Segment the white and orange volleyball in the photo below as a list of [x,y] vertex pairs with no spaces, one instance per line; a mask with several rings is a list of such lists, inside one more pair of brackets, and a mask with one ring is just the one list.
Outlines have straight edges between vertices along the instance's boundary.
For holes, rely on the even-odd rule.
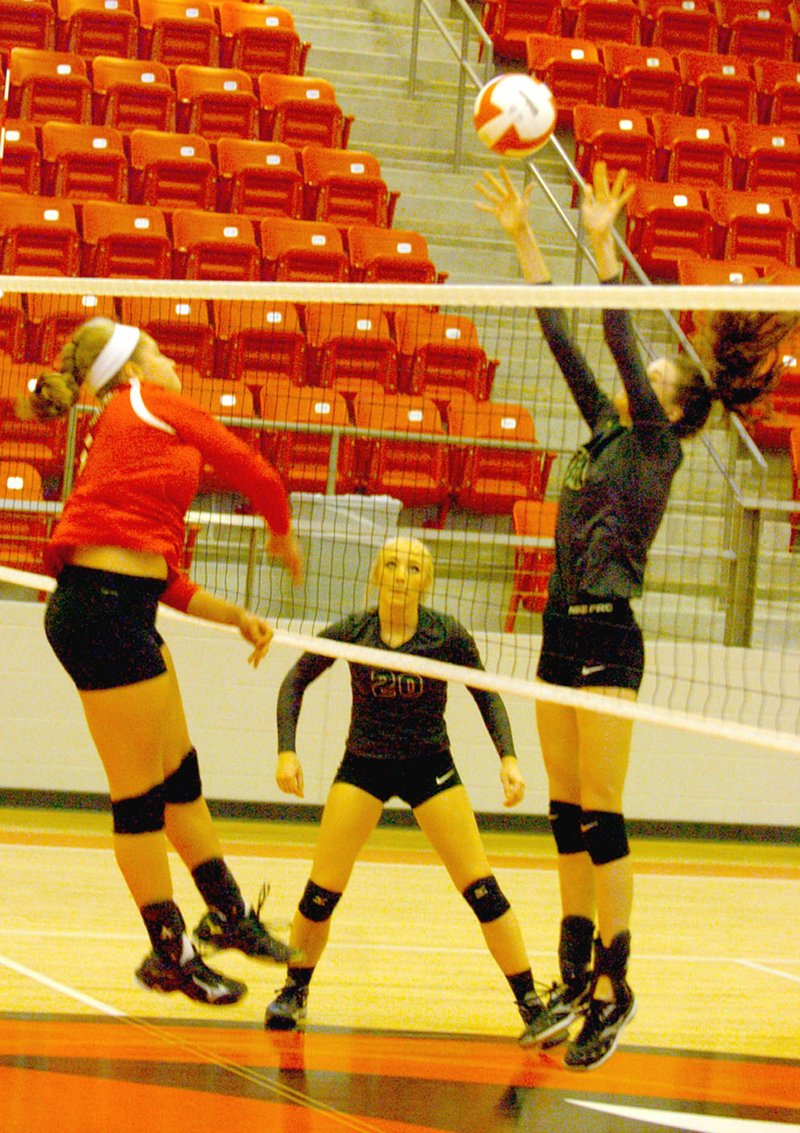
[[474,124],[479,139],[496,154],[507,157],[526,157],[544,146],[553,133],[557,120],[557,109],[550,89],[543,83],[531,76],[519,73],[510,73],[494,78],[479,91],[474,104]]

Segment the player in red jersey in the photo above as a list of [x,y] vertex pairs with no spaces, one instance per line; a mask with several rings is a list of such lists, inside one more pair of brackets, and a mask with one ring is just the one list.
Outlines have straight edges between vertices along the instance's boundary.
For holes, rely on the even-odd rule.
[[76,685],[90,731],[105,770],[111,797],[116,859],[145,924],[153,948],[135,974],[141,986],[162,991],[179,990],[192,999],[211,1004],[236,1003],[246,986],[207,967],[189,937],[173,894],[167,851],[169,841],[184,861],[209,909],[194,932],[197,943],[212,950],[231,946],[253,956],[285,962],[291,951],[271,936],[246,901],[226,864],[203,794],[197,755],[190,739],[173,662],[155,624],[159,601],[209,621],[235,626],[252,648],[249,660],[255,667],[265,655],[273,632],[266,620],[201,589],[180,570],[187,511],[197,491],[201,470],[207,462],[248,500],[269,526],[268,551],[281,560],[297,583],[302,575],[302,557],[293,535],[287,496],[276,470],[182,394],[174,364],[144,331],[105,319],[93,319],[79,327],[62,349],[57,370],[41,374],[32,395],[19,406],[19,416],[42,419],[66,414],[85,388],[97,398],[102,408],[91,432],[84,461],[46,551],[45,566],[59,580],[46,608],[45,628],[51,646]]

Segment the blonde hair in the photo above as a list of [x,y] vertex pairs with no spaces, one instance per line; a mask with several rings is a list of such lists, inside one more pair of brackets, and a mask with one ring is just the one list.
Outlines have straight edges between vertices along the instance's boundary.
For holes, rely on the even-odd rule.
[[420,540],[407,537],[392,537],[385,542],[379,551],[370,569],[369,588],[379,588],[382,574],[386,560],[389,555],[400,551],[419,556],[422,564],[422,578],[421,593],[425,593],[433,586],[434,576],[434,566],[431,554],[427,546]]
[[[77,401],[91,367],[110,339],[116,325],[113,320],[103,317],[96,317],[80,325],[62,348],[56,368],[42,372],[37,379],[35,387],[29,396],[18,401],[16,407],[17,416],[24,420],[44,420],[64,416]],[[119,382],[122,372],[122,367],[103,387],[100,393],[102,397]],[[138,361],[137,354],[144,336],[140,336],[139,343],[131,355],[131,360]]]

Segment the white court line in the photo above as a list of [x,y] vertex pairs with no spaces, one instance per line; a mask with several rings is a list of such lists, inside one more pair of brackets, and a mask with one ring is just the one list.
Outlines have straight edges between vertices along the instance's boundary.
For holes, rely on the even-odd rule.
[[[800,975],[796,975],[778,970],[769,966],[754,961],[741,959],[734,962],[751,969],[794,982],[800,983]],[[784,961],[778,960],[771,963],[790,963],[793,961]]]
[[0,954],[0,965],[28,978],[109,1017],[127,1019],[126,1013],[122,1011],[51,978],[24,966]]

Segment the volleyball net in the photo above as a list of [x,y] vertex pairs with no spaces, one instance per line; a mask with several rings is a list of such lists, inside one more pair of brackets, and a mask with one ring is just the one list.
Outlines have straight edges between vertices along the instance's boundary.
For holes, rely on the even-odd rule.
[[[313,639],[317,629],[366,604],[370,565],[385,539],[401,534],[424,539],[432,552],[436,575],[429,605],[456,616],[478,640],[487,667],[484,675],[392,655],[392,665],[518,695],[596,707],[598,696],[534,683],[543,609],[552,563],[556,500],[569,457],[588,435],[539,330],[534,306],[566,308],[575,337],[608,393],[619,379],[602,341],[600,312],[610,296],[601,286],[487,287],[6,278],[0,306],[0,587],[3,599],[33,600],[51,584],[41,574],[41,551],[75,476],[95,408],[86,400],[61,422],[21,423],[14,414],[14,401],[55,358],[74,326],[98,313],[143,327],[176,362],[186,392],[277,466],[290,492],[295,526],[306,557],[306,580],[298,589],[264,553],[264,524],[226,482],[224,469],[206,468],[188,519],[184,566],[200,585],[271,618],[283,642],[372,664],[371,652]],[[772,402],[749,432],[720,418],[686,446],[665,518],[650,555],[644,595],[634,603],[646,640],[646,675],[638,703],[602,699],[603,710],[797,753],[800,668],[797,471],[800,452],[800,369],[791,339],[782,345],[786,371]],[[800,310],[800,288],[764,284],[729,288],[618,287],[613,302],[631,309],[645,357],[677,351],[710,308]]]

